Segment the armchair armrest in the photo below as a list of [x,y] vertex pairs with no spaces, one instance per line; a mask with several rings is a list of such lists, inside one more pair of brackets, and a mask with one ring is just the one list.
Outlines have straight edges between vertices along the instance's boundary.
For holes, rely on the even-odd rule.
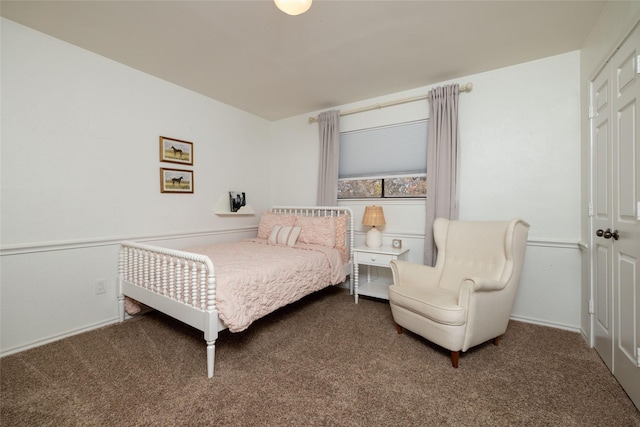
[[392,271],[394,284],[404,286],[436,286],[439,280],[441,271],[433,267],[401,260],[394,260],[389,264]]
[[506,283],[497,280],[477,278],[465,278],[462,282],[458,292],[458,303],[464,307],[469,307],[473,298],[484,298],[483,293],[502,290],[506,285]]
[[490,279],[467,278],[462,281],[458,296],[458,304],[467,310],[467,324],[472,333],[466,335],[463,346],[462,351],[493,338],[500,336],[505,332],[510,316],[513,303],[513,296],[506,288],[507,282]]
[[504,288],[507,283],[502,281],[490,279],[478,278],[466,278],[463,283],[463,288],[465,285],[465,283],[469,283],[466,286],[470,286],[473,291],[491,291],[500,290]]

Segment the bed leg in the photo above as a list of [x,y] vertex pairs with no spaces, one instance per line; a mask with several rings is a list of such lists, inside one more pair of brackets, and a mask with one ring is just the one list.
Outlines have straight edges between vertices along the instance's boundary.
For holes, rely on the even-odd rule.
[[207,370],[208,378],[212,378],[214,376],[214,372],[215,350],[215,341],[207,341]]
[[120,322],[124,322],[125,318],[125,298],[124,294],[121,293],[121,288],[120,279],[118,279],[118,287],[119,291],[118,296],[118,302],[119,318]]

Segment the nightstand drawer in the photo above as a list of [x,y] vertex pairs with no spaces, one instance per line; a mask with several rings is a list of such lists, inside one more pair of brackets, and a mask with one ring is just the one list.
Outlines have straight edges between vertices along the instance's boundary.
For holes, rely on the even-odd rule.
[[393,255],[374,253],[358,253],[356,261],[361,264],[378,266],[389,267],[390,261],[397,257]]

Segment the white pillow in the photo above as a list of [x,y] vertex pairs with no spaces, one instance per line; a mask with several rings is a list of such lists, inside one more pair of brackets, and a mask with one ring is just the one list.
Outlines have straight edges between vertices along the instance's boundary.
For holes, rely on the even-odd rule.
[[268,243],[274,245],[279,244],[281,245],[294,246],[302,229],[298,227],[275,225],[268,239]]

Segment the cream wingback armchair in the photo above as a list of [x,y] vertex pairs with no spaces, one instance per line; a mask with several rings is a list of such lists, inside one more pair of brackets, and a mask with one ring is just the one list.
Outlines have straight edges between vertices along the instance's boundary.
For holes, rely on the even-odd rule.
[[529,224],[519,219],[506,222],[470,221],[453,221],[439,218],[434,221],[434,238],[438,251],[437,261],[434,267],[402,261],[391,261],[394,283],[389,288],[389,298],[392,314],[400,332],[405,328],[450,351],[453,368],[458,368],[459,352],[490,340],[497,345],[499,337],[505,333],[520,280],[527,240]]

